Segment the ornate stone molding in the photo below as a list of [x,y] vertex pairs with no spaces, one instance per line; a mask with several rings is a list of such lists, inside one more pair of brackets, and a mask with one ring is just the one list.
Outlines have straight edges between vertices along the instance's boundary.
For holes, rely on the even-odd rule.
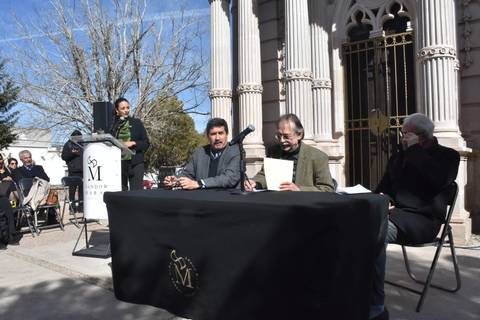
[[294,80],[312,80],[313,76],[312,72],[309,70],[288,70],[284,72],[284,76],[285,80],[289,81]]
[[463,8],[462,20],[464,27],[462,34],[464,41],[464,46],[461,51],[464,51],[464,57],[462,63],[462,65],[466,68],[470,67],[473,63],[473,59],[471,55],[471,40],[472,30],[471,23],[472,17],[470,12],[469,7],[471,0],[462,0],[461,2],[462,10]]
[[348,13],[349,18],[346,24],[347,35],[351,28],[360,24],[366,24],[372,26],[371,36],[383,35],[383,25],[386,21],[394,19],[395,15],[391,12],[393,5],[398,4],[400,8],[397,14],[402,17],[407,17],[410,21],[414,21],[407,4],[404,0],[357,0],[352,2],[351,6]]
[[315,79],[314,81],[313,79],[312,88],[315,89],[331,89],[332,87],[332,83],[330,79]]
[[221,98],[219,97],[227,98],[231,98],[232,96],[232,90],[228,89],[213,89],[209,91],[209,96],[211,99],[216,98]]
[[261,94],[263,91],[263,86],[259,84],[242,84],[237,87],[237,92],[238,94],[247,93],[257,93]]
[[456,59],[457,56],[456,49],[452,47],[448,46],[430,46],[432,47],[427,47],[423,48],[418,52],[417,57],[417,58],[421,60],[425,60],[441,58],[448,57],[454,59]]

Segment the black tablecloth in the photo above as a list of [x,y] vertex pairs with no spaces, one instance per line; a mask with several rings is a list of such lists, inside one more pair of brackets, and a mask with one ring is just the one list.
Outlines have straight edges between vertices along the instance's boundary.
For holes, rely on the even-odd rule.
[[367,319],[374,258],[376,254],[379,230],[382,220],[387,216],[388,203],[385,197],[372,194],[345,196],[332,193],[294,192],[267,192],[244,195],[233,195],[224,190],[180,191],[153,190],[127,192],[105,193],[104,199],[108,208],[110,228],[114,290],[117,298],[124,301],[151,305],[166,309],[175,314],[196,320],[317,319]]

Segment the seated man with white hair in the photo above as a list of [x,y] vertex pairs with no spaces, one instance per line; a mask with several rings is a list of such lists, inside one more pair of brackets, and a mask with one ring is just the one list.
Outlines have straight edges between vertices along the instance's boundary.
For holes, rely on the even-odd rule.
[[19,152],[19,157],[23,165],[13,170],[12,175],[13,179],[17,182],[23,178],[32,178],[37,177],[47,181],[51,181],[41,165],[35,165],[32,156],[31,152],[28,150],[23,150]]
[[384,306],[384,285],[386,254],[386,243],[397,242],[415,244],[430,242],[435,238],[438,233],[447,209],[446,203],[441,201],[435,201],[437,195],[456,179],[460,159],[458,151],[440,145],[433,135],[434,124],[425,114],[415,113],[405,118],[402,128],[401,149],[389,159],[385,173],[375,192],[388,196],[390,200],[390,213],[384,225],[386,234],[385,243],[378,244],[382,247],[376,261],[374,289],[370,312],[370,319],[388,319],[388,313]]

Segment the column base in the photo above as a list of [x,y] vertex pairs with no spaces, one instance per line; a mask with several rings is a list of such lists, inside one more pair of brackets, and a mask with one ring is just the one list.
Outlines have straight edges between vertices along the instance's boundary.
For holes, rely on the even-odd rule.
[[472,222],[470,218],[468,218],[452,217],[451,223],[450,223],[452,230],[455,245],[466,245],[470,243],[472,233],[471,232],[472,226]]
[[329,167],[332,178],[336,180],[339,186],[345,186],[344,161],[344,149],[338,140],[330,139],[317,139],[315,147],[324,152],[329,156]]
[[249,145],[244,145],[246,162],[247,176],[252,177],[262,168],[263,164],[263,159],[265,156],[265,148],[263,144],[247,144]]

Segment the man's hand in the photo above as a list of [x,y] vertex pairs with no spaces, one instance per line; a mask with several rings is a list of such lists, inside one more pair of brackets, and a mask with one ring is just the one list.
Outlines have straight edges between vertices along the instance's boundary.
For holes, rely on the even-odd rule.
[[200,187],[200,186],[197,181],[191,179],[187,177],[181,177],[179,180],[180,186],[183,188],[181,189],[190,190],[199,189]]
[[12,177],[11,176],[7,176],[3,178],[2,181],[12,181]]
[[300,191],[299,187],[295,184],[291,182],[284,182],[279,185],[280,191]]
[[245,180],[244,184],[245,190],[245,191],[249,192],[254,191],[254,190],[256,186],[256,182],[252,180]]
[[124,144],[127,148],[131,148],[136,146],[136,142],[134,141],[126,141],[128,142],[124,142]]
[[[389,211],[393,210],[395,207],[395,206],[390,200],[389,202]],[[380,192],[380,195],[384,195],[384,193]]]
[[407,132],[402,138],[402,143],[404,150],[405,150],[413,145],[418,144],[419,142],[419,136],[412,132]]
[[167,188],[171,188],[175,186],[177,182],[177,180],[175,176],[166,176],[164,179],[163,183]]

